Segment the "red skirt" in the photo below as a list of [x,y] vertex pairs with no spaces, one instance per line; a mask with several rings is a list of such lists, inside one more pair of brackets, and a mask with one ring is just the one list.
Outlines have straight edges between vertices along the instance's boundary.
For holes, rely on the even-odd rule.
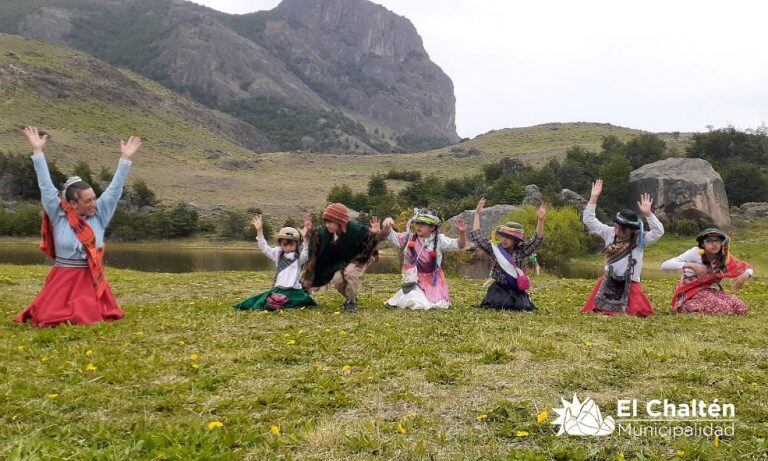
[[118,305],[109,285],[107,287],[101,299],[97,299],[92,277],[88,268],[71,268],[53,267],[47,277],[43,289],[26,309],[22,310],[13,320],[22,323],[30,320],[32,325],[41,327],[50,326],[55,326],[61,323],[82,324],[90,324],[102,321],[118,320],[126,314]]
[[[641,283],[632,281],[630,287],[630,291],[627,304],[626,314],[632,315],[640,317],[645,317],[653,314],[653,308],[650,302],[642,290]],[[585,305],[581,308],[581,312],[594,312],[594,300],[601,284],[605,276],[603,275],[598,281],[593,290]],[[609,315],[615,314],[617,312],[602,312],[598,311],[598,313]]]

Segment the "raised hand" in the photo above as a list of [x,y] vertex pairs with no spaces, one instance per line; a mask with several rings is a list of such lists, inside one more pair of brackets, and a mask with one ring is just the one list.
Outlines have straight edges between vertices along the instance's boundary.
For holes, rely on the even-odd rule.
[[538,208],[536,212],[537,219],[540,220],[544,220],[547,214],[549,209],[549,205],[545,203],[542,203]]
[[302,240],[306,241],[307,236],[312,229],[313,225],[312,220],[312,216],[309,214],[305,214],[304,219],[304,225],[298,229],[302,238]]
[[475,213],[480,214],[484,209],[486,203],[486,199],[485,198],[481,198],[478,203],[475,210]]
[[651,213],[651,208],[653,203],[653,199],[651,197],[649,193],[643,193],[641,196],[640,201],[637,202],[637,206],[644,216],[648,217]]
[[596,179],[596,180],[592,185],[591,193],[591,197],[597,199],[602,192],[603,187],[603,183],[602,179]]
[[252,218],[251,222],[256,231],[260,234],[263,232],[263,223],[261,215],[256,215]]
[[464,219],[460,218],[456,218],[458,219],[455,219],[454,224],[457,230],[461,233],[465,233],[467,229],[467,225]]
[[123,159],[130,160],[132,156],[136,153],[141,146],[142,142],[140,138],[131,135],[127,141],[120,140],[120,147]]
[[40,135],[36,127],[31,126],[27,126],[23,128],[23,132],[27,138],[29,143],[32,148],[34,154],[42,152],[47,142],[48,137],[47,133],[41,136]]
[[376,234],[378,234],[377,235],[381,233],[381,223],[378,217],[374,216],[373,215],[370,221],[370,229],[371,233]]

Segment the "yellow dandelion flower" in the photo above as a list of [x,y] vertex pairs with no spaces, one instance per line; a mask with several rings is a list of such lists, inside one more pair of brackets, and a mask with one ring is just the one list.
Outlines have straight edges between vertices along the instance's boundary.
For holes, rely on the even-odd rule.
[[292,339],[290,340],[285,344],[289,345],[293,345],[296,344],[296,341]]
[[273,424],[270,428],[270,432],[273,436],[277,436],[280,435],[280,429],[278,426],[274,425]]
[[334,315],[340,315],[340,311],[336,311],[335,310]]
[[192,355],[191,353],[190,359],[193,360],[197,360],[199,359],[199,355],[197,353],[193,353]]
[[685,456],[685,451],[681,450],[677,450],[675,453],[675,454],[677,457],[681,457]]
[[744,378],[741,376],[737,375],[736,378],[736,380],[740,382],[744,382]]
[[24,345],[18,345],[16,348],[17,350],[22,351],[26,348],[25,347]]
[[583,344],[588,347],[592,347],[593,343],[591,341],[587,341]]
[[223,423],[220,421],[211,421],[207,426],[207,428],[209,431],[217,428],[221,428],[223,427]]
[[186,344],[185,341],[181,340],[179,342],[178,340],[178,344],[181,346],[184,346]]
[[347,364],[345,364],[342,368],[342,372],[345,374],[350,374],[351,372],[351,366]]
[[39,360],[44,363],[47,362],[48,358],[47,357],[43,357]]
[[93,363],[89,363],[86,367],[86,370],[89,371],[96,371],[97,369],[97,368]]
[[720,446],[720,439],[719,435],[715,435],[714,441],[714,445],[716,448]]
[[58,397],[60,395],[57,393],[50,393],[46,396],[50,399],[54,399]]
[[398,422],[395,427],[398,432],[402,434],[404,434],[407,432],[405,427],[400,423]]
[[529,432],[520,430],[522,431],[517,431],[516,434],[517,437],[525,437],[529,435]]
[[304,333],[304,329],[299,329],[297,334],[299,334],[299,335]]
[[323,370],[323,365],[319,364],[316,364],[314,368],[316,372],[317,370],[318,372]]
[[197,363],[193,363],[191,364],[192,368],[197,369],[201,368],[199,367],[201,366]]
[[339,332],[339,336],[346,336],[347,334],[347,332],[343,330],[340,330]]
[[485,421],[488,417],[488,415],[486,414],[481,414],[476,417],[476,420],[480,422]]
[[142,336],[144,335],[143,331],[139,331],[134,334],[137,336]]
[[327,328],[323,331],[326,332],[331,332],[331,329]]
[[90,350],[87,350],[85,354],[87,355],[85,356],[92,356],[93,354],[93,350],[89,349]]
[[548,416],[548,412],[545,410],[541,412],[540,412],[537,417],[537,422],[540,423],[541,423],[547,420]]

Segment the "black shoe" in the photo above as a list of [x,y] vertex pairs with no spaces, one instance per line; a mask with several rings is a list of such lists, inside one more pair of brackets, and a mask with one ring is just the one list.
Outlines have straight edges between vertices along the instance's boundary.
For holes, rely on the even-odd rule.
[[353,313],[357,311],[357,304],[356,300],[352,300],[350,301],[346,301],[343,306],[344,310],[349,313]]

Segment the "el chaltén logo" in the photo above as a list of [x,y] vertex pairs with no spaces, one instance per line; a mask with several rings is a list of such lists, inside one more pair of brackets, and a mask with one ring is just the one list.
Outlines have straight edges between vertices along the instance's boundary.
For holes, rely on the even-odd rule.
[[694,399],[685,403],[675,403],[668,400],[652,399],[640,405],[637,399],[618,399],[616,407],[617,420],[612,416],[603,417],[600,408],[593,399],[587,397],[581,402],[574,392],[571,402],[561,397],[562,407],[553,409],[557,417],[552,424],[559,425],[558,436],[565,434],[573,436],[607,436],[613,434],[618,428],[618,434],[638,436],[701,436],[706,437],[733,436],[735,424],[735,406],[731,403],[720,403],[717,398],[710,402]]
[[563,407],[558,409],[553,409],[558,416],[552,424],[560,425],[557,435],[563,434],[581,436],[603,436],[612,434],[615,429],[615,423],[611,415],[604,419],[597,404],[592,399],[588,397],[581,403],[575,393],[571,402],[561,398]]

